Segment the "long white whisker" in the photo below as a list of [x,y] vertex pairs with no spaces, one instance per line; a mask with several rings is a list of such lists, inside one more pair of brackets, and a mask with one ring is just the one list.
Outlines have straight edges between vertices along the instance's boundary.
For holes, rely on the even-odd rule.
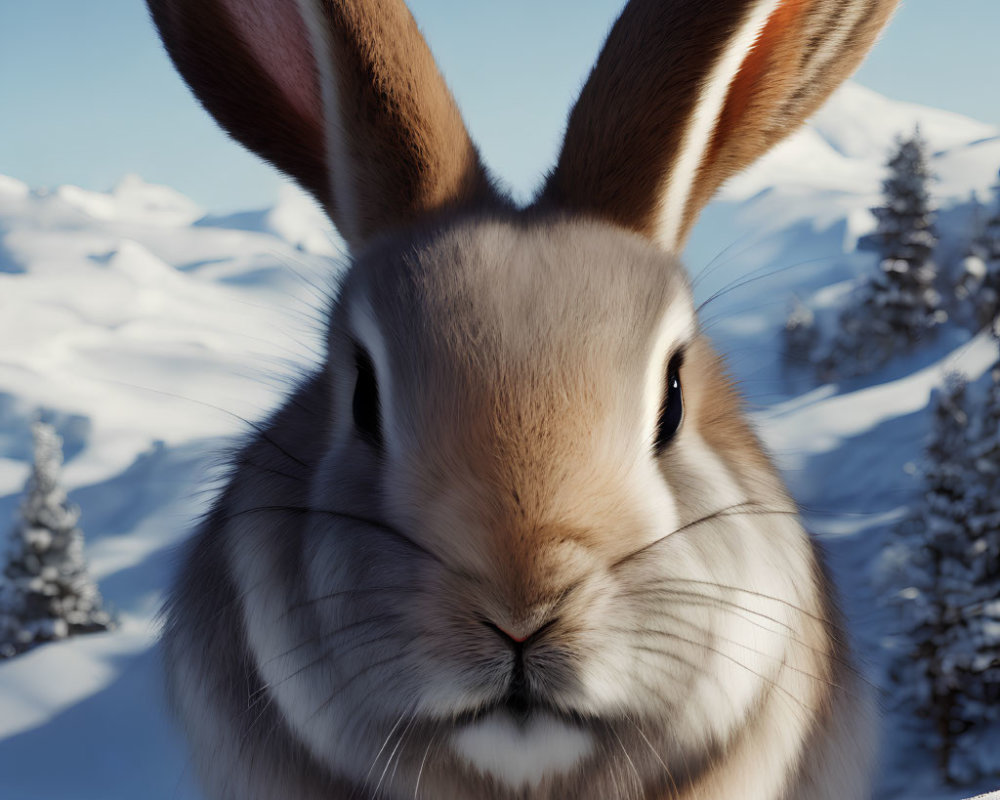
[[642,790],[642,782],[641,777],[632,759],[629,755],[621,739],[618,734],[614,729],[609,727],[609,729],[618,742],[622,752],[631,768],[636,780],[637,792],[637,796],[641,796]]
[[418,800],[418,794],[423,772],[432,746],[436,742],[436,737],[430,737],[427,747],[421,761],[418,771],[414,791],[414,800]]
[[371,776],[371,774],[382,754],[385,750],[394,733],[407,715],[407,711],[404,710],[400,715],[397,720],[388,733],[382,745],[376,755],[366,775],[364,782],[367,785]]
[[[415,720],[415,716],[411,715],[407,724],[403,729],[398,737],[395,745],[389,755],[382,773],[373,793],[373,798],[377,798],[382,784],[386,776],[395,756],[401,745],[406,733]],[[412,714],[413,708],[408,712],[403,712],[406,714]]]

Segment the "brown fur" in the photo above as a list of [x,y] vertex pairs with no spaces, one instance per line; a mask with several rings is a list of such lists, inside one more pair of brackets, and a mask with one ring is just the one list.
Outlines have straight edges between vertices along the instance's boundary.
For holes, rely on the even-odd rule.
[[678,156],[685,122],[695,108],[701,79],[719,55],[730,34],[747,15],[747,3],[706,3],[702,0],[663,2],[656,0],[634,0],[626,5],[613,27],[571,113],[558,161],[540,196],[540,204],[595,215],[652,238],[654,232],[659,199],[669,168]]
[[[671,169],[679,154],[680,140],[697,103],[703,79],[721,54],[721,48],[758,3],[751,0],[728,2],[632,0],[617,21],[572,112],[558,163],[540,195],[540,202],[591,214],[655,238],[658,204]],[[735,78],[686,207],[676,247],[679,251],[699,212],[726,179],[741,170],[804,122],[842,81],[857,68],[899,0],[783,0]]]
[[[284,0],[285,11],[271,17],[256,8],[259,0],[149,0],[150,9],[172,60],[208,110],[230,134],[304,186],[323,205],[352,249],[360,249],[376,234],[459,204],[496,203],[497,199],[458,110],[408,9],[401,0],[317,0],[327,27],[340,107],[326,112],[348,121],[338,133],[348,163],[334,164],[323,130],[326,122],[313,53],[306,30],[295,9],[295,0]],[[333,185],[343,179],[348,183],[351,208],[346,210]],[[312,85],[287,85],[289,78],[311,75]],[[271,49],[281,54],[267,63],[256,56]],[[280,59],[293,59],[295,66],[285,68]],[[330,172],[338,168],[352,173],[346,177]]]
[[[215,0],[199,2],[177,2],[173,0],[148,0],[149,9],[169,55],[200,101],[230,135],[296,180],[331,211],[329,179],[324,160],[324,131],[318,84],[299,90],[312,96],[314,102],[307,108],[293,101],[249,50],[238,32],[237,25],[225,3]],[[298,36],[287,32],[300,43],[285,56],[300,59],[307,74],[313,75],[315,70],[301,21],[291,16],[298,24]]]
[[895,9],[898,0],[785,0],[763,31],[754,50],[747,56],[731,88],[686,210],[681,240],[685,239],[700,212],[725,180],[743,169],[795,130],[815,112],[838,86],[856,70]]
[[353,123],[344,125],[346,155],[355,173],[352,180],[359,215],[354,230],[340,230],[349,243],[364,242],[387,228],[409,224],[438,210],[457,205],[472,205],[494,195],[453,99],[409,10],[398,0],[339,0],[322,4],[330,30],[334,69],[338,83],[341,117]]

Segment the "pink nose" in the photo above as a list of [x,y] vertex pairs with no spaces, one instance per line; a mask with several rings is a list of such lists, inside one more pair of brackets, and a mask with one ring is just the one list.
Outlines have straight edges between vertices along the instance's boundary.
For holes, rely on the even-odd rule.
[[552,619],[547,622],[523,635],[516,634],[492,622],[486,620],[482,620],[483,624],[498,635],[509,641],[519,645],[534,639],[551,627],[558,621],[556,619]]
[[497,631],[499,632],[516,643],[524,643],[530,636],[530,634],[523,636],[519,636],[512,633],[506,629],[498,625],[494,625]]

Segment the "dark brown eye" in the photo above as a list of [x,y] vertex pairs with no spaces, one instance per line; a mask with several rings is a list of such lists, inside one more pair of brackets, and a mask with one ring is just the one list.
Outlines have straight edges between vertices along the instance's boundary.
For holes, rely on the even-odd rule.
[[374,447],[381,447],[382,439],[379,393],[374,367],[370,357],[366,351],[359,346],[355,350],[356,381],[353,395],[352,408],[355,425],[362,438]]
[[659,414],[654,449],[655,455],[660,455],[674,438],[683,420],[683,400],[680,373],[683,362],[683,352],[679,352],[672,357],[668,365],[664,395]]

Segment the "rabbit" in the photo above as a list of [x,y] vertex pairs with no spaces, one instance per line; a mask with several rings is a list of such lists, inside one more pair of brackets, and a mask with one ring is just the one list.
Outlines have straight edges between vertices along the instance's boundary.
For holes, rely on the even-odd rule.
[[201,103],[232,136],[298,182],[324,207],[348,246],[351,262],[327,310],[323,361],[234,456],[228,484],[192,538],[166,605],[163,644],[168,693],[208,797],[233,800],[446,799],[850,800],[867,797],[876,749],[874,704],[855,666],[821,554],[747,420],[740,397],[699,324],[679,254],[699,212],[721,184],[799,126],[857,66],[894,10],[894,0],[631,0],[622,11],[572,110],[557,162],[530,204],[518,208],[486,171],[422,36],[402,0],[147,0],[165,48]]

